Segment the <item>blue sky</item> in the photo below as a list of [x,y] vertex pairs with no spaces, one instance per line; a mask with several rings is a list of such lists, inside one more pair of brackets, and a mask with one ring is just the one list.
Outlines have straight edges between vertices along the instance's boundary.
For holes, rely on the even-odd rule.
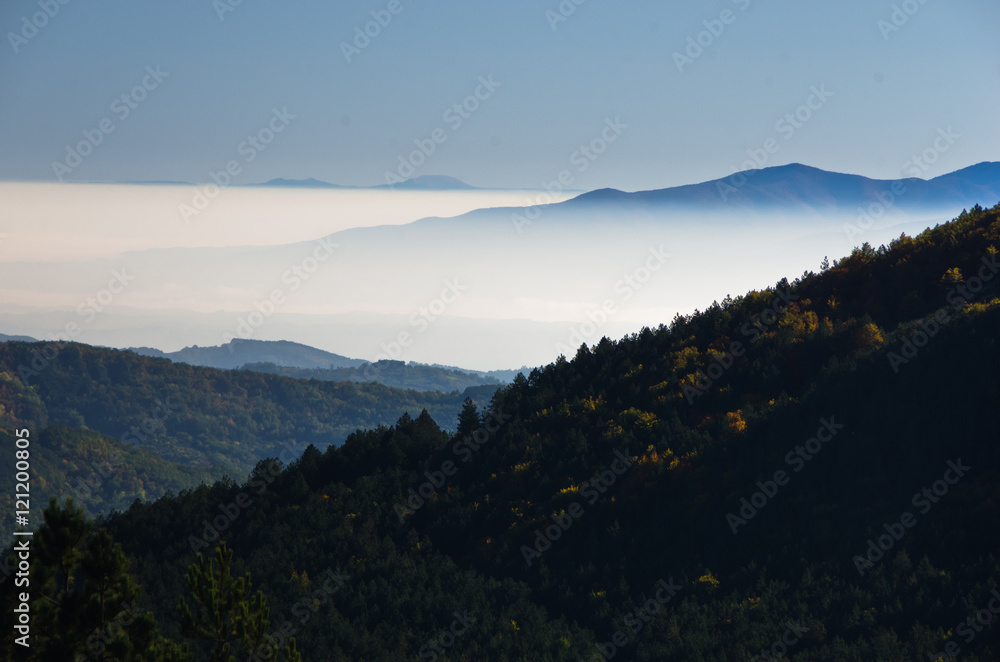
[[[826,169],[894,179],[912,155],[931,148],[940,128],[961,136],[923,174],[928,178],[984,160],[1000,160],[996,114],[1000,97],[1000,4],[992,0],[828,3],[754,0],[661,3],[642,0],[586,0],[561,16],[559,1],[383,0],[343,3],[210,0],[51,2],[59,10],[35,33],[22,22],[41,11],[38,1],[4,0],[0,14],[0,179],[54,181],[53,162],[66,161],[68,150],[107,119],[114,127],[65,181],[202,180],[232,161],[240,163],[239,183],[310,177],[351,185],[380,184],[421,142],[434,148],[413,174],[447,174],[481,186],[536,188],[569,167],[575,150],[601,136],[606,120],[617,118],[629,127],[581,172],[574,168],[576,188],[613,187],[630,190],[673,186],[727,175],[772,138],[778,146],[764,165],[802,162]],[[778,121],[807,102],[813,86],[831,93],[790,136],[775,129]],[[269,126],[276,109],[296,116],[248,163],[246,139]],[[392,18],[349,63],[341,46],[373,20],[372,11]],[[125,118],[112,102],[134,89],[155,67],[170,75],[144,92]],[[481,97],[460,124],[445,112],[478,91]],[[674,56],[700,35],[704,48],[679,71]],[[479,80],[491,77],[499,86],[485,94]]]

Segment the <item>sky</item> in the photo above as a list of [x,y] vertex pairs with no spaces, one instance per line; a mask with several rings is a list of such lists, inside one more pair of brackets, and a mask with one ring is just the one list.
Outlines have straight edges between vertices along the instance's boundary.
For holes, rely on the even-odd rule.
[[[473,0],[366,0],[362,2],[191,0],[165,2],[5,0],[0,10],[0,180],[91,182],[160,181],[208,182],[213,174],[239,184],[308,176],[345,185],[384,185],[388,176],[450,175],[480,187],[542,188],[575,160],[573,188],[640,190],[697,182],[728,175],[756,154],[766,166],[800,162],[829,170],[886,178],[900,177],[909,158],[930,148],[941,129],[960,137],[919,172],[925,179],[999,156],[1000,140],[995,118],[1000,96],[1000,4],[993,0],[846,1],[837,3],[743,0],[662,3],[643,0],[507,0],[502,3]],[[770,138],[779,150],[760,151]]]
[[[996,110],[1000,105],[1000,4],[993,0],[848,0],[838,3],[744,0],[660,3],[647,0],[438,0],[366,0],[355,2],[228,0],[123,1],[3,0],[0,14],[0,332],[51,338],[76,323],[76,341],[122,347],[146,345],[168,350],[221,343],[281,287],[288,300],[247,337],[294,340],[367,361],[384,357],[401,332],[417,338],[399,358],[476,368],[507,368],[551,362],[568,346],[631,333],[753,288],[763,288],[847,253],[860,240],[878,243],[947,219],[935,217],[885,218],[860,239],[843,230],[848,217],[782,225],[773,219],[733,225],[731,218],[665,218],[637,233],[595,223],[563,227],[543,217],[525,232],[506,222],[408,225],[425,216],[454,216],[481,207],[540,205],[544,189],[559,191],[553,202],[604,186],[635,191],[702,182],[752,168],[798,163],[877,178],[933,177],[1000,157]],[[279,178],[320,180],[350,186],[377,186],[425,175],[447,175],[488,190],[467,192],[341,191],[235,187]],[[284,277],[328,234],[345,243],[340,253],[294,292]],[[426,328],[413,319],[441,296],[446,283],[462,283],[462,296]],[[641,291],[618,286],[654,255],[671,255]],[[126,272],[129,285],[105,305],[113,280]],[[187,186],[122,186],[134,182],[188,182]]]

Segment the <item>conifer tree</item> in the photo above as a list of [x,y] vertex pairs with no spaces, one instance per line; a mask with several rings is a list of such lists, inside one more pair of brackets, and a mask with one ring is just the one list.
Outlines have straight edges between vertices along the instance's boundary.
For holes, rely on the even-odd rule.
[[[93,523],[85,517],[83,510],[68,499],[63,507],[53,496],[43,514],[44,522],[34,537],[35,545],[31,574],[33,620],[35,636],[26,658],[21,650],[16,659],[58,661],[97,660],[119,662],[183,662],[191,659],[186,650],[164,638],[153,615],[140,609],[141,590],[129,573],[128,561],[121,547],[106,530],[92,531]],[[5,652],[9,655],[10,638],[5,638]]]
[[289,662],[301,662],[301,657],[297,651],[294,638],[279,651],[269,639],[269,609],[262,591],[253,592],[250,573],[235,579],[231,573],[233,552],[224,541],[216,549],[213,559],[207,561],[203,553],[199,553],[196,562],[189,567],[186,577],[187,583],[198,609],[195,613],[182,597],[179,604],[182,633],[187,637],[205,640],[213,643],[209,662],[236,662],[236,652],[253,659],[280,659]]
[[456,438],[464,438],[471,435],[475,432],[482,426],[482,422],[479,413],[475,404],[470,398],[466,398],[458,418],[458,422],[456,434]]

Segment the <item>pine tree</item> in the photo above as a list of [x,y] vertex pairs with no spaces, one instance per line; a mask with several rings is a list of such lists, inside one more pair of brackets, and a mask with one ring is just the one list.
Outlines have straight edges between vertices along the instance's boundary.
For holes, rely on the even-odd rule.
[[458,418],[458,422],[456,436],[461,439],[471,435],[482,427],[482,422],[476,406],[470,398],[466,398]]
[[199,553],[196,562],[188,568],[186,579],[193,598],[199,607],[196,614],[182,597],[179,604],[181,629],[186,637],[206,640],[213,644],[209,662],[236,662],[236,651],[252,659],[282,659],[288,662],[302,662],[293,637],[280,651],[269,639],[269,611],[263,591],[253,592],[250,573],[235,579],[231,573],[233,551],[223,542],[216,548],[213,560],[206,560],[204,554]]
[[[186,650],[163,638],[153,615],[140,609],[141,590],[129,573],[128,561],[122,549],[104,528],[93,533],[93,524],[70,498],[63,507],[53,496],[43,514],[44,522],[34,537],[36,547],[31,572],[31,585],[37,589],[32,595],[31,610],[34,616],[35,636],[28,659],[59,662],[82,659],[121,662],[183,662],[191,659]],[[5,653],[9,654],[10,637],[5,639]],[[14,596],[7,594],[5,598],[10,601]]]

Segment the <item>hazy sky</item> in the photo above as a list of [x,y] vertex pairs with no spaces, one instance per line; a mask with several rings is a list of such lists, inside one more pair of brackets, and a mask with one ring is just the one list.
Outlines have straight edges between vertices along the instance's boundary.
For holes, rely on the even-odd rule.
[[[0,6],[0,179],[55,181],[54,161],[70,168],[59,173],[66,181],[180,180],[202,182],[231,161],[238,165],[237,184],[307,176],[352,185],[381,184],[422,141],[428,155],[418,154],[412,174],[447,174],[481,186],[538,187],[570,167],[576,188],[614,187],[633,190],[689,183],[727,175],[771,137],[779,147],[765,165],[797,162],[876,177],[897,178],[911,155],[932,147],[939,128],[961,137],[921,175],[929,177],[1000,156],[1000,132],[995,130],[1000,86],[1000,4],[993,0],[941,0],[810,2],[743,0],[662,3],[644,0],[484,1],[369,0],[350,2],[232,0],[106,1],[5,0]],[[80,163],[66,153],[82,141],[99,142]],[[573,154],[594,140],[602,155]],[[798,127],[777,122],[799,111]],[[244,142],[265,129],[257,144]],[[357,38],[366,29],[376,37]]]

